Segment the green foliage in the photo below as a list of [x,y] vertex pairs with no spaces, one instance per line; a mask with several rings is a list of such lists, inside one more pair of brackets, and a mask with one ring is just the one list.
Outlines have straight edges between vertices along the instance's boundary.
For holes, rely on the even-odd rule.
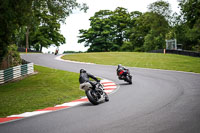
[[135,11],[130,13],[130,23],[128,24],[128,28],[126,30],[125,35],[126,41],[125,45],[127,42],[131,42],[129,44],[130,47],[128,48],[127,46],[127,49],[129,49],[129,51],[134,51],[136,48],[141,47],[143,46],[144,40],[144,36],[146,35],[146,31],[145,29],[147,28],[146,24],[143,23],[143,20],[144,18],[142,13],[137,11]]
[[144,45],[143,47],[145,51],[150,51],[156,49],[163,49],[165,44],[165,40],[162,38],[164,38],[161,33],[160,35],[155,37],[151,31],[150,33],[145,36],[145,40]]
[[60,32],[60,22],[64,23],[67,16],[71,14],[73,9],[75,9],[79,8],[81,10],[85,10],[85,11],[89,8],[84,4],[82,5],[76,2],[76,0],[60,0],[56,1],[52,0],[46,1],[44,0],[40,1],[36,0],[33,2],[33,6],[32,10],[33,14],[32,20],[36,22],[37,22],[35,26],[31,21],[28,25],[29,28],[30,26],[30,44],[35,48],[41,51],[42,51],[42,47],[46,47],[47,48],[52,45],[59,46],[65,43],[65,39],[63,35]]
[[192,50],[199,51],[200,43],[200,6],[200,1],[198,0],[180,0],[179,7],[180,5],[181,11],[181,15],[176,18],[178,18],[177,21],[181,23],[176,24],[174,28],[176,32],[177,39],[179,43],[183,44],[183,48],[188,50]]
[[18,47],[14,44],[10,45],[9,45],[7,49],[8,52],[6,54],[3,59],[2,64],[1,66],[0,64],[0,69],[6,69],[10,67],[15,67],[13,66],[21,65],[22,61],[20,57],[18,50],[17,52]]
[[7,57],[9,62],[8,62],[10,66],[11,67],[15,66],[20,65],[22,61],[21,60],[19,52],[17,51],[18,47],[14,44],[8,46],[8,50]]
[[130,24],[131,18],[130,20],[130,15],[127,10],[127,9],[120,7],[118,7],[118,9],[117,7],[113,13],[112,18],[111,16],[111,21],[113,21],[114,25],[113,23],[113,28],[114,32],[113,36],[115,39],[113,40],[115,44],[117,44],[119,48],[115,50],[120,50],[118,49],[122,46],[125,36],[125,32],[128,27],[129,22]]
[[[8,45],[13,43],[12,39],[12,35],[15,34],[16,30],[18,30],[21,26],[25,25],[26,22],[30,13],[31,6],[32,0],[14,0],[16,1],[10,0],[0,0],[0,21],[0,57],[1,57],[5,56],[8,51],[7,49]],[[0,63],[2,60],[2,58],[0,58]]]
[[120,50],[120,48],[122,45],[124,41],[125,35],[126,37],[125,31],[128,27],[127,22],[131,23],[130,22],[130,20],[131,20],[128,12],[127,9],[119,7],[115,9],[117,10],[112,11],[106,10],[101,10],[98,12],[96,12],[94,16],[90,18],[91,23],[90,24],[91,26],[92,27],[87,30],[83,30],[83,29],[80,30],[80,34],[82,34],[82,35],[78,37],[80,38],[78,42],[80,43],[85,42],[85,46],[89,46],[91,47],[87,50],[91,52],[94,51],[113,51]]
[[79,52],[75,51],[64,51],[63,54],[74,53],[84,53],[81,51],[77,51]]
[[170,16],[172,11],[170,7],[170,4],[166,1],[161,0],[157,1],[149,5],[148,8],[150,12],[156,13],[160,15],[166,17],[164,18],[168,18],[172,17]]
[[132,43],[129,41],[125,41],[124,43],[123,41],[123,45],[120,47],[120,51],[132,51],[131,47],[132,49]]
[[182,48],[186,50],[192,50],[199,51],[200,43],[200,1],[196,0],[180,0],[180,5],[182,13],[179,16],[176,12],[172,14],[171,5],[166,1],[161,0],[151,3],[148,7],[148,12],[142,13],[138,11],[128,12],[127,9],[120,7],[117,8],[113,11],[107,10],[103,10],[96,12],[94,16],[90,18],[90,25],[91,27],[87,30],[80,29],[79,43],[85,43],[85,46],[89,47],[88,52],[100,51],[149,51],[157,49],[161,49],[165,48],[165,40],[170,39],[176,39],[178,44],[182,44]]
[[112,48],[111,42],[112,40],[112,32],[114,32],[110,30],[112,26],[112,22],[110,18],[112,14],[112,11],[106,10],[102,10],[98,12],[96,12],[94,16],[90,18],[91,24],[90,24],[91,26],[92,27],[87,30],[80,30],[80,34],[82,34],[78,42],[80,43],[85,42],[85,46],[90,46],[89,50],[87,51],[110,51]]
[[[103,10],[96,12],[94,16],[90,18],[90,29],[86,30],[81,29],[78,43],[85,42],[85,46],[89,46],[88,52],[99,51],[97,52],[104,51],[136,51],[141,51],[145,50],[146,51],[153,50],[159,48],[164,48],[165,42],[165,37],[169,30],[169,25],[167,20],[163,13],[166,9],[170,10],[168,3],[161,1],[159,7],[156,2],[156,4],[151,6],[151,12],[147,12],[143,14],[139,11],[129,12],[125,8],[119,7],[112,11],[107,10]],[[163,8],[158,10],[157,9],[163,6]]]
[[[41,50],[42,47],[47,47],[53,44],[57,46],[65,42],[65,38],[61,35],[60,30],[60,22],[64,22],[67,16],[71,14],[74,9],[78,9],[86,11],[88,8],[86,4],[80,4],[75,0],[47,0],[49,1],[43,0],[14,0],[16,1],[10,0],[0,0],[0,12],[1,10],[0,17],[0,45],[0,57],[5,56],[8,51],[7,46],[14,43],[20,46],[26,47],[25,46],[26,39],[28,40],[30,32],[30,37],[29,41],[30,45]],[[3,60],[0,58],[0,62]],[[26,38],[25,37],[26,33]]]
[[200,17],[200,1],[198,0],[180,0],[180,3],[179,4],[181,8],[182,14],[184,17],[184,18],[189,26],[191,28],[195,27],[195,24],[199,23]]
[[[134,45],[135,48],[140,48],[140,50],[149,51],[157,49],[161,49],[164,48],[165,44],[165,36],[167,33],[169,29],[169,26],[167,21],[164,16],[162,16],[156,13],[150,12],[146,12],[137,19],[136,24],[137,26],[132,29],[134,30],[130,31],[131,35],[130,39]],[[150,22],[152,23],[149,23]]]
[[42,51],[42,47],[46,47],[46,48],[53,44],[56,46],[60,46],[60,44],[64,44],[65,43],[65,39],[63,35],[61,34],[60,33],[59,28],[60,30],[60,25],[53,16],[46,14],[48,13],[43,13],[43,17],[42,15],[44,21],[43,22],[34,32],[30,34],[30,40],[31,44],[35,44],[34,46],[35,48],[40,50],[40,52]]

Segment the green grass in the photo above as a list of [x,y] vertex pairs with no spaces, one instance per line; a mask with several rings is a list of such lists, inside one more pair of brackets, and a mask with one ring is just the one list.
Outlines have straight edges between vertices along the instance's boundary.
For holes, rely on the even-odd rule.
[[173,70],[191,72],[200,73],[200,58],[187,56],[172,54],[151,53],[136,52],[101,52],[97,53],[85,53],[66,55],[61,58],[68,60],[72,60],[77,61],[94,63],[99,64],[112,65],[116,65],[121,64],[125,66],[135,67],[150,68],[158,69]]
[[[0,117],[4,117],[15,114],[21,114],[19,113],[34,111],[38,109],[42,109],[48,107],[52,107],[56,105],[71,101],[79,98],[85,95],[83,91],[80,91],[78,82],[79,74],[75,73],[52,69],[35,65],[34,67],[38,74],[27,77],[22,80],[17,81],[0,85]],[[135,67],[151,68],[172,70],[176,70],[183,71],[200,73],[200,58],[179,55],[171,54],[161,54],[149,53],[127,52],[105,52],[100,53],[85,53],[66,55],[61,58],[65,59],[85,62],[89,62],[99,64],[112,65],[116,65],[121,64],[126,66]]]
[[80,96],[85,96],[84,92],[79,89],[79,81],[78,83],[79,74],[75,73],[69,72],[38,66],[35,65],[34,67],[37,72],[38,70],[38,74],[32,75],[22,80],[17,81],[5,84],[4,85],[0,85],[0,117],[3,117],[15,114],[21,114],[19,113],[34,111],[38,109],[42,109],[48,107],[52,107],[56,105],[71,101],[80,98]]

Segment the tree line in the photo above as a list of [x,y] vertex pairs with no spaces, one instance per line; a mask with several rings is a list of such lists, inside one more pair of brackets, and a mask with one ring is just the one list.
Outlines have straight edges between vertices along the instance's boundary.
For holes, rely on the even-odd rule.
[[12,44],[16,44],[17,46],[29,48],[32,47],[39,51],[42,51],[42,47],[48,47],[52,45],[58,46],[65,43],[65,38],[60,32],[60,24],[65,22],[66,17],[72,13],[74,9],[86,11],[88,8],[86,4],[80,4],[75,0],[0,0],[0,63],[3,59],[8,53],[9,47]]
[[[160,0],[153,3],[148,6],[148,12],[143,13],[138,11],[128,12],[128,10],[122,7],[118,7],[114,11],[106,10],[101,10],[95,13],[90,19],[90,28],[85,30],[86,29],[80,29],[79,43],[85,43],[85,46],[89,46],[88,52],[89,51],[147,51],[165,48],[165,39],[172,39],[176,38],[178,43],[182,44],[183,49],[190,50],[200,51],[200,0],[179,0],[179,6],[181,10],[181,14],[171,13],[170,4],[164,0]],[[0,65],[5,56],[12,52],[8,51],[16,48],[12,46],[9,49],[10,44],[15,44],[20,47],[24,47],[28,48],[32,47],[38,51],[42,51],[42,47],[48,47],[52,45],[58,46],[65,43],[65,38],[60,32],[60,24],[65,22],[66,17],[72,13],[74,9],[86,11],[88,8],[86,4],[81,4],[74,0],[0,0]]]
[[182,45],[182,49],[189,50],[200,51],[200,0],[179,0],[179,7],[181,10],[180,14],[172,13],[170,5],[167,1],[160,0],[153,3],[148,6],[148,12],[143,13],[138,11],[134,11],[130,12],[125,8],[121,7],[116,8],[114,11],[108,10],[101,10],[95,13],[90,19],[90,29],[83,29],[79,30],[79,38],[78,43],[84,43],[86,48],[89,46],[88,52],[115,51],[149,51],[158,49],[162,49],[166,47],[166,40],[173,39],[177,39],[177,43]]

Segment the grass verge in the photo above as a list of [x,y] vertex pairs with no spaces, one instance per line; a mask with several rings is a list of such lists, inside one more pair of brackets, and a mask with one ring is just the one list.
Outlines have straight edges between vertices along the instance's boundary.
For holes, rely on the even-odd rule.
[[42,109],[48,107],[52,107],[56,105],[71,101],[75,99],[79,99],[80,97],[85,95],[84,92],[79,90],[79,81],[78,83],[79,74],[75,73],[69,72],[38,66],[35,65],[34,68],[38,73],[38,74],[30,76],[22,80],[17,81],[9,83],[2,85],[0,85],[0,117],[5,117],[10,115],[23,113],[26,112],[34,111],[38,109]]
[[78,61],[85,62],[108,65],[114,65],[121,64],[125,66],[136,67],[149,68],[160,69],[171,70],[182,71],[200,73],[200,58],[187,56],[171,54],[152,53],[134,52],[99,52],[95,53],[84,53],[67,55],[63,56],[62,59]]

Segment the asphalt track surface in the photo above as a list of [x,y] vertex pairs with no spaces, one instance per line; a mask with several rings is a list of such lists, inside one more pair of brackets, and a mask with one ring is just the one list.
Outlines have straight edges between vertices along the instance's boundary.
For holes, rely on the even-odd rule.
[[113,94],[109,95],[111,101],[94,106],[88,102],[84,104],[67,109],[65,109],[49,113],[35,116],[11,122],[0,124],[0,133],[200,133],[200,74],[187,73],[181,72],[159,70],[136,68],[129,68],[131,73],[133,76],[133,84],[129,85],[117,78],[116,73],[116,66],[111,66],[91,64],[82,64],[55,60],[56,56],[47,54],[25,54],[21,57],[38,65],[69,71],[78,72],[82,68],[95,75],[101,77],[111,80],[118,84],[121,87]]

